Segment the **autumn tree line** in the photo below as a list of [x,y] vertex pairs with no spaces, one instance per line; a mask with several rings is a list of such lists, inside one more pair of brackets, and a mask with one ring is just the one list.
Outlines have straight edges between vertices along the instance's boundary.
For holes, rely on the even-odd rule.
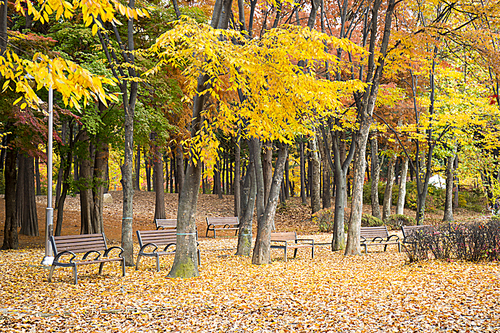
[[[76,0],[65,2],[20,1],[0,3],[0,71],[2,87],[2,152],[0,163],[4,176],[6,210],[3,249],[17,248],[17,233],[37,234],[35,195],[35,162],[46,160],[48,90],[54,89],[55,151],[61,162],[57,171],[55,235],[63,232],[64,202],[69,193],[80,192],[82,233],[103,232],[102,199],[109,183],[109,151],[119,152],[123,198],[122,243],[127,264],[133,265],[133,191],[137,186],[141,155],[148,160],[147,175],[148,188],[156,191],[155,219],[165,217],[164,190],[179,192],[177,249],[170,277],[197,277],[195,213],[198,193],[234,194],[235,213],[240,219],[237,254],[251,257],[254,264],[270,263],[270,236],[278,203],[293,195],[310,196],[312,213],[334,206],[332,248],[353,256],[360,253],[359,238],[363,204],[363,186],[371,182],[372,216],[384,218],[391,214],[391,192],[396,178],[399,195],[396,212],[402,213],[408,177],[416,181],[416,223],[423,224],[430,177],[440,168],[446,173],[445,221],[453,219],[453,192],[457,185],[475,179],[493,205],[499,194],[498,150],[499,116],[498,7],[494,1],[389,0],[337,1],[244,1],[218,0],[193,3],[174,0],[168,3],[129,0],[127,4],[111,0],[87,7],[87,2]],[[387,169],[384,203],[380,212],[378,191],[381,169]],[[300,175],[291,179],[291,160],[296,162]],[[257,223],[257,235],[252,234],[252,224]],[[346,206],[350,205],[350,216],[344,216]]]

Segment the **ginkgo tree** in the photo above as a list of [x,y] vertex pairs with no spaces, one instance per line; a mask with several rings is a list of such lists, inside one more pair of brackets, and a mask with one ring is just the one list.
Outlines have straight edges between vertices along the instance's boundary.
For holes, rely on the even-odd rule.
[[[275,177],[270,192],[273,199],[273,192],[279,193],[283,173],[282,166],[287,154],[287,146],[297,134],[310,134],[315,119],[337,112],[344,107],[342,100],[355,91],[364,90],[364,84],[357,80],[338,82],[326,80],[317,76],[317,71],[339,69],[342,65],[330,51],[341,47],[354,54],[363,53],[362,49],[346,40],[337,39],[307,28],[289,26],[268,30],[259,40],[248,40],[245,35],[233,30],[221,30],[183,18],[169,31],[160,37],[151,50],[161,58],[156,70],[164,65],[182,68],[188,84],[188,98],[194,98],[194,108],[199,106],[199,113],[194,112],[190,143],[190,158],[186,180],[191,179],[196,181],[185,182],[178,209],[178,249],[170,276],[188,277],[198,275],[194,240],[196,203],[201,173],[201,162],[214,163],[218,145],[214,132],[219,130],[225,133],[234,133],[238,127],[245,127],[245,137],[281,141]],[[267,206],[264,214],[267,221],[274,218],[277,201],[276,195],[272,204]],[[263,248],[259,263],[269,263],[269,244],[262,244]],[[198,106],[199,100],[209,99],[216,101],[218,107],[203,108],[204,103]],[[328,69],[323,68],[326,61],[331,65]],[[238,94],[245,96],[244,100],[238,100]],[[299,66],[298,61],[303,60],[305,64]]]

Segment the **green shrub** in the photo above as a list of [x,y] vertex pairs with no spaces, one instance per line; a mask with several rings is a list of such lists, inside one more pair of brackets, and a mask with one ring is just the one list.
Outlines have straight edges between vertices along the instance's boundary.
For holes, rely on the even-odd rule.
[[365,227],[369,227],[380,226],[384,225],[383,221],[380,219],[368,214],[362,214],[361,225],[361,226]]
[[334,209],[332,208],[326,208],[317,212],[312,215],[313,221],[317,225],[320,232],[331,232],[333,231],[334,223]]
[[412,217],[400,214],[396,214],[389,216],[385,221],[385,225],[387,226],[389,230],[395,230],[399,229],[402,225],[411,226],[416,225],[416,220]]
[[459,194],[459,207],[476,212],[481,212],[484,210],[485,204],[486,199],[483,193],[478,191],[460,191]]

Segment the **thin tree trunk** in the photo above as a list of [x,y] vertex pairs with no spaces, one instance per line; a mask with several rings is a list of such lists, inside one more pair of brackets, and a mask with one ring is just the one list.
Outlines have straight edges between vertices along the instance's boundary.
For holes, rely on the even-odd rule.
[[305,166],[304,145],[304,141],[303,143],[302,140],[299,142],[300,156],[300,174],[301,188],[300,193],[302,201],[302,204],[307,204],[306,193],[305,177],[306,175],[305,170]]
[[449,222],[454,220],[453,213],[453,195],[454,173],[454,162],[455,156],[447,156],[446,177],[446,192],[444,212],[443,221],[445,222]]
[[321,190],[321,164],[318,145],[316,136],[314,134],[310,141],[311,149],[311,176],[312,180],[311,185],[311,202],[312,214],[313,214],[321,209],[321,198],[320,194]]
[[390,158],[388,168],[387,179],[386,186],[384,194],[383,207],[383,218],[381,218],[385,221],[391,214],[392,198],[392,190],[394,183],[394,178],[395,165],[397,157],[395,156]]
[[404,206],[406,194],[406,185],[407,181],[408,165],[409,161],[407,157],[405,155],[404,160],[402,166],[401,172],[401,176],[399,186],[398,201],[397,203],[396,214],[400,214],[398,215],[404,214]]
[[[235,150],[234,177],[233,181],[234,195],[234,216],[240,216],[241,208],[241,195],[240,191],[241,191],[240,185],[241,171],[241,160],[240,135],[238,135],[236,139],[235,146]],[[244,18],[243,21],[244,23]]]
[[241,196],[242,209],[239,221],[240,222],[236,255],[246,256],[250,256],[252,249],[252,224],[257,192],[257,186],[256,182],[254,149],[249,149],[249,162],[244,180]]
[[155,210],[154,219],[166,219],[165,201],[164,184],[164,180],[163,161],[162,156],[157,145],[154,148],[155,153],[153,163],[155,171],[154,185],[155,191]]
[[382,217],[380,209],[379,200],[378,189],[378,185],[380,177],[380,165],[378,157],[378,141],[376,137],[374,137],[370,140],[371,144],[371,168],[372,172],[371,181],[371,196],[372,216],[381,219]]
[[141,149],[140,145],[137,146],[136,161],[136,171],[135,178],[134,189],[140,191],[140,170],[141,162],[140,164],[141,158]]
[[94,202],[92,192],[93,183],[92,179],[91,164],[93,160],[93,157],[90,152],[90,141],[87,133],[81,137],[81,143],[85,145],[85,149],[84,150],[86,155],[80,157],[80,181],[79,185],[80,197],[81,234],[92,234],[97,232],[92,223],[92,207]]
[[[18,249],[19,242],[18,241],[18,231],[17,233],[18,222],[16,219],[16,194],[17,172],[16,167],[17,151],[9,147],[6,151],[4,172],[5,184],[5,215],[4,236],[2,248],[3,250],[12,249]],[[12,138],[12,134],[7,134],[7,143],[11,141]]]
[[273,153],[272,148],[272,143],[268,141],[264,144],[263,163],[264,188],[264,202],[267,202],[269,195],[272,179],[272,157]]
[[93,203],[91,209],[92,224],[94,233],[100,233],[104,232],[103,209],[104,204],[103,201],[103,197],[105,192],[106,182],[106,169],[108,164],[109,152],[109,147],[107,142],[98,142],[96,145],[96,150],[94,160],[93,178],[92,197]]

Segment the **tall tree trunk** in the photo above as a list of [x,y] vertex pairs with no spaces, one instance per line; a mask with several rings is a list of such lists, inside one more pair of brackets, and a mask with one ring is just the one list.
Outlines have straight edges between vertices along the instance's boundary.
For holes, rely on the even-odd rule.
[[320,139],[319,140],[322,158],[321,160],[323,173],[323,186],[322,205],[323,209],[331,207],[331,171],[330,165],[327,159],[327,154],[326,149],[330,149],[331,143],[329,139],[328,132],[326,138]]
[[241,208],[241,190],[240,186],[241,174],[241,157],[240,138],[239,134],[236,139],[235,146],[235,151],[234,176],[233,182],[234,194],[234,216],[240,216]]
[[16,197],[17,220],[21,223],[21,228],[19,232],[21,234],[29,236],[37,236],[39,235],[35,193],[34,174],[34,158],[23,154],[18,154],[19,166],[19,170]]
[[[356,94],[356,103],[359,113],[359,129],[356,140],[357,148],[357,154],[353,168],[354,173],[353,182],[353,189],[351,215],[349,224],[347,244],[345,254],[348,255],[355,255],[360,254],[360,232],[363,202],[363,189],[366,163],[366,148],[370,126],[373,120],[372,118],[384,66],[385,57],[387,52],[392,23],[392,18],[396,4],[395,0],[389,0],[385,14],[384,31],[382,39],[377,37],[378,27],[379,10],[382,0],[375,0],[372,5],[371,26],[369,30],[371,34],[368,49],[370,53],[368,60],[368,69],[366,75],[366,81],[370,84],[363,94]],[[380,41],[380,49],[378,61],[375,63],[375,47]]]
[[321,198],[320,194],[321,190],[320,188],[321,184],[321,164],[320,160],[319,149],[316,136],[314,134],[310,141],[311,149],[311,173],[312,177],[311,188],[311,202],[312,214],[313,214],[321,209]]
[[182,144],[178,143],[176,150],[176,167],[177,173],[176,182],[178,189],[179,196],[182,191],[182,187],[184,182],[185,173],[184,175],[184,157]]
[[140,191],[140,175],[141,163],[140,165],[141,159],[141,147],[139,144],[137,147],[136,159],[136,163],[134,189]]
[[95,157],[94,158],[93,178],[92,195],[93,203],[91,209],[91,214],[93,230],[94,233],[100,233],[104,232],[103,211],[103,205],[104,207],[103,199],[107,182],[106,179],[106,171],[108,163],[109,153],[109,147],[107,143],[99,140],[96,145]]
[[443,221],[445,222],[449,222],[454,220],[453,215],[453,195],[454,173],[454,164],[455,156],[453,155],[447,157],[446,176],[446,192],[444,212]]
[[254,149],[249,149],[249,160],[241,194],[241,214],[239,218],[240,225],[239,228],[237,250],[236,255],[246,256],[250,256],[252,248],[252,224],[257,192],[256,176],[255,171],[255,162]]
[[370,140],[371,144],[371,171],[372,175],[371,176],[371,196],[372,216],[381,219],[382,217],[379,202],[378,185],[380,178],[380,167],[381,163],[379,163],[378,154],[378,141],[376,137],[374,137]]
[[392,198],[392,190],[394,183],[394,178],[395,165],[397,158],[397,156],[395,156],[390,158],[388,166],[387,180],[384,194],[383,207],[383,218],[381,218],[385,221],[391,214]]
[[150,154],[146,151],[146,147],[144,147],[144,162],[145,166],[146,182],[146,190],[147,192],[151,192],[151,164],[152,166]]
[[81,137],[81,143],[85,145],[85,149],[84,150],[86,155],[80,157],[80,181],[79,185],[80,199],[81,230],[81,234],[92,234],[96,232],[92,223],[93,195],[92,189],[93,185],[93,175],[91,170],[91,166],[93,159],[90,148],[91,144],[87,133]]
[[399,186],[398,201],[397,203],[396,214],[400,214],[398,215],[404,214],[404,206],[406,194],[406,185],[407,181],[408,165],[409,161],[407,157],[405,155],[403,162],[401,170],[401,176]]
[[273,153],[272,142],[267,141],[263,146],[264,146],[263,158],[263,166],[264,188],[264,202],[267,202],[269,195],[272,179],[272,157]]
[[39,162],[39,158],[37,155],[35,158],[35,168],[34,166],[35,174],[36,193],[36,195],[41,195],[41,184],[40,177]]
[[162,155],[159,150],[159,149],[156,145],[154,148],[155,153],[153,161],[155,172],[154,185],[155,183],[155,210],[154,219],[162,219],[166,218],[165,202],[164,183],[164,179],[163,162]]
[[[4,236],[2,248],[3,250],[12,249],[17,249],[19,244],[18,241],[18,231],[17,233],[18,222],[16,218],[16,194],[17,172],[16,167],[17,151],[9,147],[6,151],[6,155],[4,171],[5,185],[5,215]],[[12,134],[7,134],[7,143],[11,141],[12,138]]]
[[273,177],[268,201],[266,202],[264,214],[258,219],[258,227],[255,246],[253,251],[252,264],[257,264],[257,265],[270,263],[270,240],[271,232],[274,222],[274,218],[278,201],[279,194],[284,173],[284,167],[288,151],[288,147],[281,143],[278,153],[278,160],[277,160]]
[[300,193],[302,201],[302,204],[307,204],[306,193],[305,176],[306,178],[305,165],[304,147],[304,143],[301,139],[299,143],[300,157],[300,183],[301,181]]

